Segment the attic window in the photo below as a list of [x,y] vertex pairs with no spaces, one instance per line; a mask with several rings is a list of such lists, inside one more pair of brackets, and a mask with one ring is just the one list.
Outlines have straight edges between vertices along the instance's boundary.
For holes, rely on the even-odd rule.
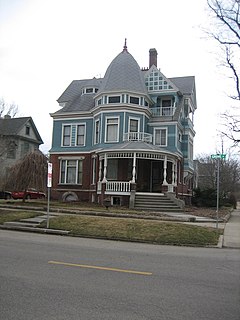
[[93,93],[93,88],[86,88],[86,93]]
[[25,134],[28,135],[30,135],[30,126],[26,126],[25,130]]
[[88,88],[83,88],[82,90],[82,94],[90,94],[95,93],[99,90],[97,88],[91,87],[86,87]]

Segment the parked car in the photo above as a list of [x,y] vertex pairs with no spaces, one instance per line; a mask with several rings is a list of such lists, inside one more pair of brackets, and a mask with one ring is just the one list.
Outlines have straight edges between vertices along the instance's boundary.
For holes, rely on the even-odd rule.
[[11,193],[12,192],[4,191],[0,191],[0,199],[4,199],[7,200],[12,198]]
[[25,192],[24,191],[16,192],[12,192],[11,195],[13,199],[23,199],[25,194],[25,198],[28,199],[44,199],[46,197],[45,193],[37,191],[37,190],[34,189],[30,189]]

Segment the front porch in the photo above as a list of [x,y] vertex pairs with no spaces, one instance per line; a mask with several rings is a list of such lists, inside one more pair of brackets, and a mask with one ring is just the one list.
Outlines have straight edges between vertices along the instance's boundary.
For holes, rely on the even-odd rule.
[[172,193],[176,195],[177,177],[177,171],[178,159],[170,154],[162,154],[158,152],[107,152],[99,154],[99,177],[97,189],[97,193],[101,204],[106,197],[125,198],[125,204],[127,198],[129,207],[134,207],[135,199],[135,194],[140,192],[151,193],[155,193],[159,195],[167,193]]

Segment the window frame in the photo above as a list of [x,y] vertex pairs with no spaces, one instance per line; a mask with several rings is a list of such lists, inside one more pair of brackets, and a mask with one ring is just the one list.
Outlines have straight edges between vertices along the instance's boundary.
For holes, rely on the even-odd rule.
[[[166,128],[154,128],[154,145],[160,146],[162,147],[166,147],[168,144],[168,129]],[[165,131],[165,144],[157,144],[156,141],[157,131]],[[159,141],[160,140],[161,143],[162,138],[160,133]]]
[[[120,117],[118,116],[107,116],[105,119],[105,143],[115,143],[119,142],[119,123]],[[113,119],[117,120],[117,123],[115,124],[117,127],[117,135],[116,140],[108,140],[108,126],[110,126],[110,124],[108,124],[108,121],[112,119],[113,121]]]
[[[96,119],[94,123],[94,144],[99,144],[100,142],[100,119]],[[97,126],[98,128],[98,132],[97,131]],[[98,134],[97,136],[97,132]],[[97,125],[98,123],[98,126]]]
[[[63,123],[62,126],[62,134],[61,143],[61,147],[85,147],[86,143],[86,124],[85,122],[79,123]],[[82,134],[83,138],[83,143],[78,143],[78,137],[80,136],[78,133],[78,129],[80,126],[84,126],[84,133]],[[69,135],[64,134],[65,130],[66,127],[70,127],[70,131]],[[67,144],[64,143],[64,141],[66,137],[69,137],[69,143]]]
[[[59,181],[59,184],[64,185],[82,185],[83,173],[83,159],[73,159],[69,158],[67,159],[60,159]],[[75,168],[75,181],[68,182],[68,174],[70,174],[70,170],[68,170],[72,168]],[[69,163],[71,161],[75,161],[75,167]]]

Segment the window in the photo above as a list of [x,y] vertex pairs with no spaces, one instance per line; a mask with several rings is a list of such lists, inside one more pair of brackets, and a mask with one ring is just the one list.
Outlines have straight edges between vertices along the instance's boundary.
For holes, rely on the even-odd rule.
[[130,103],[139,105],[139,98],[138,97],[134,97],[130,96]]
[[11,141],[6,145],[7,151],[7,158],[11,159],[15,159],[16,157],[16,153],[17,143],[16,145],[15,141]]
[[116,118],[107,118],[106,121],[106,137],[105,141],[108,142],[118,142],[118,124],[119,126],[118,121],[120,119]]
[[86,129],[86,125],[85,123],[83,124],[75,124],[63,125],[62,144],[62,146],[69,146],[67,147],[74,146],[84,146],[85,144]]
[[94,143],[97,144],[100,142],[100,122],[101,121],[97,120],[95,122],[95,136]]
[[82,184],[82,160],[72,160],[68,159],[70,160],[61,160],[60,182],[60,183],[65,184]]
[[154,135],[155,141],[155,145],[166,146],[167,144],[167,129],[155,129],[155,137]]
[[25,131],[26,135],[30,135],[30,126],[26,126],[25,130],[26,129]]
[[70,146],[71,130],[71,125],[64,125],[63,128],[63,146]]
[[108,103],[120,103],[120,96],[109,96],[108,99]]
[[139,130],[139,120],[137,119],[130,119],[129,128],[129,132],[138,132]]
[[79,146],[84,146],[85,144],[85,124],[81,124],[83,125],[77,125],[77,130],[76,141],[76,145]]

